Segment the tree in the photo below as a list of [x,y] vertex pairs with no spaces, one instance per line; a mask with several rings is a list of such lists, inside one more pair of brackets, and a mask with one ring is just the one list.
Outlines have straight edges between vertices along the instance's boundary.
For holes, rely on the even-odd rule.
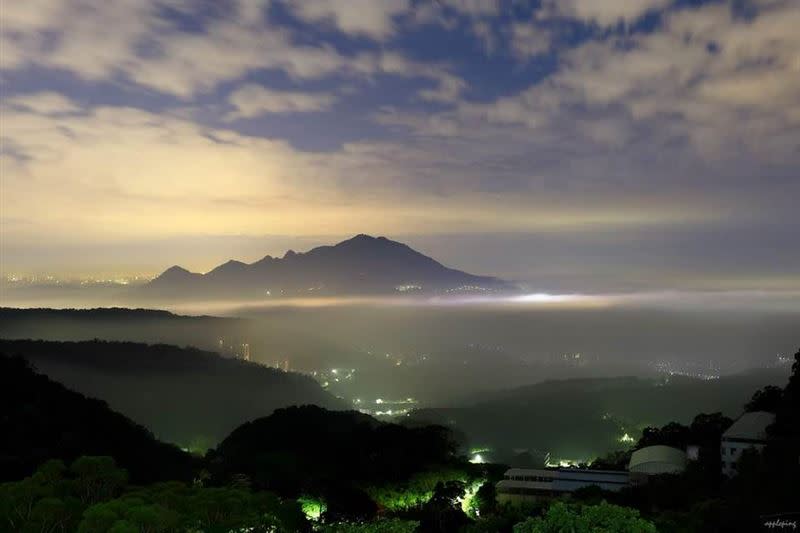
[[610,470],[626,470],[632,454],[632,450],[617,450],[611,452],[604,456],[596,459],[589,465],[589,469]]
[[688,427],[675,422],[672,422],[660,428],[648,427],[643,430],[642,435],[635,448],[638,449],[655,445],[663,445],[683,449],[689,444],[690,432]]
[[461,508],[461,501],[464,496],[466,487],[465,483],[458,481],[449,481],[445,483],[438,483],[430,500],[422,508],[422,519],[420,523],[419,532],[444,533],[458,530],[470,521]]
[[772,436],[779,438],[788,449],[793,449],[796,451],[800,449],[800,350],[798,350],[794,356],[795,360],[792,367],[792,373],[784,390],[782,396],[781,401],[776,410],[776,420],[775,424],[767,429]]
[[[104,402],[83,396],[36,372],[26,360],[20,357],[8,357],[0,353],[0,436],[0,481],[19,480],[34,473],[38,466],[48,459],[59,459],[70,462],[81,456],[110,456],[129,473],[133,482],[144,483],[168,479],[191,479],[196,460],[175,446],[158,441],[148,430],[109,408]],[[59,354],[62,343],[40,343],[36,341],[0,341],[0,347],[10,344],[13,349],[42,345],[41,350],[48,354],[50,349]]]
[[148,502],[140,498],[134,497],[124,497],[119,499],[93,505],[84,512],[83,518],[78,528],[78,533],[106,533],[115,529],[124,531],[132,526],[138,531],[153,533],[164,533],[176,530],[181,522],[181,517],[178,513],[158,504]]
[[562,502],[555,502],[542,517],[529,518],[523,522],[516,524],[513,529],[513,533],[555,533],[559,532],[582,533],[656,533],[655,525],[651,522],[640,517],[639,512],[634,509],[614,505],[603,502],[597,505],[583,506],[566,504]]
[[324,521],[330,523],[330,522],[353,521],[357,522],[370,520],[375,516],[378,510],[377,506],[367,493],[357,488],[351,487],[341,487],[327,493],[325,499],[327,508],[324,514]]
[[690,426],[690,444],[697,445],[699,449],[697,461],[691,467],[697,471],[703,481],[710,486],[716,486],[720,482],[721,468],[720,444],[722,435],[734,421],[718,412],[709,414],[703,413],[697,415]]
[[61,460],[50,460],[41,465],[37,471],[31,476],[19,481],[0,484],[0,531],[24,532],[29,531],[71,531],[79,518],[83,507],[79,501],[68,493],[69,481],[64,478],[67,468]]
[[126,471],[117,467],[113,458],[104,456],[97,457],[85,456],[75,460],[70,467],[70,471],[75,477],[74,484],[75,492],[81,501],[88,504],[111,499],[121,492],[125,486],[128,478]]
[[496,494],[496,484],[490,481],[486,481],[479,488],[475,495],[474,502],[477,508],[479,516],[485,516],[494,512],[497,507]]
[[772,385],[768,385],[761,389],[756,391],[749,402],[745,406],[745,412],[764,411],[774,413],[778,411],[783,399],[783,390],[779,387]]
[[216,481],[226,483],[233,474],[245,474],[251,479],[253,488],[272,490],[284,495],[319,494],[353,483],[365,487],[406,482],[414,475],[432,467],[452,464],[457,461],[448,429],[439,426],[407,427],[396,424],[380,422],[362,413],[330,411],[314,406],[308,405],[275,410],[270,416],[251,421],[234,430],[214,451],[211,470]]
[[435,468],[413,474],[410,479],[400,482],[373,484],[366,488],[367,493],[381,508],[391,511],[404,511],[421,506],[433,498],[434,490],[439,483],[445,483],[451,481],[457,481],[466,482],[469,476],[468,472],[461,468]]

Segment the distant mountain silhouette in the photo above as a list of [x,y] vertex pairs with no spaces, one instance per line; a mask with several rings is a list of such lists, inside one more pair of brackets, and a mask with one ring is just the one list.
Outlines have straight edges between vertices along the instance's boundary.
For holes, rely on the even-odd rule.
[[290,249],[281,259],[269,256],[250,264],[231,260],[204,274],[193,273],[178,266],[171,267],[140,290],[140,294],[155,297],[207,298],[212,297],[288,297],[326,295],[416,293],[468,293],[512,290],[512,284],[494,277],[474,275],[447,267],[401,243],[384,238],[361,234],[332,246],[321,246],[304,253],[296,253]]

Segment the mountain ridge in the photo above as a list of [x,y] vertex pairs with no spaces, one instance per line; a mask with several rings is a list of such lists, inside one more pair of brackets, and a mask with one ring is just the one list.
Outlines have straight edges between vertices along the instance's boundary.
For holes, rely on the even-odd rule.
[[272,297],[311,295],[376,294],[388,294],[401,292],[432,293],[507,291],[512,289],[512,284],[496,277],[476,275],[448,267],[400,242],[391,240],[383,236],[375,237],[363,233],[332,245],[322,245],[301,253],[289,249],[280,259],[269,255],[251,263],[230,259],[204,274],[192,272],[177,265],[171,267],[142,288],[144,293],[176,297]]
[[332,409],[342,409],[349,405],[325,390],[310,376],[293,372],[286,372],[255,363],[227,357],[215,352],[172,345],[117,341],[53,341],[0,338],[0,353],[19,355],[34,365],[38,372],[78,393],[105,401],[113,409],[147,428],[160,439],[187,447],[196,441],[211,445],[225,437],[233,429],[246,421],[269,414],[276,409],[293,405],[313,404]]

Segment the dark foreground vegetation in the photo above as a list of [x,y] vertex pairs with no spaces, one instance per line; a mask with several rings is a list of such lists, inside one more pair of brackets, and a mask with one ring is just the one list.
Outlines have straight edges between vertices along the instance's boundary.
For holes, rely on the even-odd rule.
[[[471,465],[458,455],[450,433],[442,427],[405,427],[380,422],[356,412],[333,412],[310,406],[284,409],[236,428],[219,446],[201,458],[157,442],[147,431],[107,408],[104,403],[83,397],[38,374],[21,358],[1,357],[3,398],[0,433],[8,436],[0,444],[5,483],[0,486],[0,531],[148,532],[229,531],[487,532],[535,532],[562,531],[653,532],[758,531],[765,515],[798,510],[797,481],[800,477],[800,351],[787,386],[757,390],[746,409],[773,411],[777,420],[769,429],[769,443],[762,453],[746,453],[738,464],[738,475],[729,480],[720,476],[719,437],[732,420],[719,413],[698,415],[690,425],[673,424],[645,430],[636,447],[660,444],[679,446],[689,443],[700,445],[700,458],[682,474],[653,476],[646,485],[608,494],[590,487],[566,499],[543,499],[527,506],[497,505],[493,483],[502,475],[503,466]],[[595,467],[624,464],[625,452],[596,461]]]
[[0,481],[19,479],[31,473],[49,458],[70,462],[82,455],[110,455],[130,473],[132,481],[144,483],[174,479],[190,481],[198,462],[175,446],[158,441],[148,430],[109,408],[103,401],[86,397],[67,388],[32,370],[29,363],[23,358],[1,356],[0,364],[0,436]]

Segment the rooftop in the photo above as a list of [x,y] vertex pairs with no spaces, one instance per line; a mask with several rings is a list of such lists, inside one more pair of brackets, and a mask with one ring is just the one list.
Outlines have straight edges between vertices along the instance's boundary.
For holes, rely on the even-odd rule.
[[762,411],[757,411],[744,414],[736,420],[730,428],[723,433],[723,439],[736,439],[767,440],[766,428],[774,422],[775,416],[773,413]]
[[629,464],[629,469],[632,469],[639,465],[646,463],[666,463],[681,466],[685,465],[687,458],[686,454],[683,450],[663,445],[655,445],[639,449],[633,452]]

